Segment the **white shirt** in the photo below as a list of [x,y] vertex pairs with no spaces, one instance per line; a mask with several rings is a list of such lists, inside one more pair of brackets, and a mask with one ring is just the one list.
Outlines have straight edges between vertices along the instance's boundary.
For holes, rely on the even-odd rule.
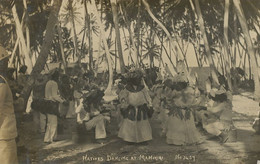
[[55,101],[57,101],[61,103],[64,101],[62,97],[59,94],[58,85],[55,81],[51,80],[49,80],[46,85],[45,90],[45,99]]

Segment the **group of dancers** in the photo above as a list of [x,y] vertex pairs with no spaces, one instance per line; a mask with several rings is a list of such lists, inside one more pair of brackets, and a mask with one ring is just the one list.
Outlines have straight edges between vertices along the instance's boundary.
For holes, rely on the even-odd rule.
[[[222,86],[212,88],[208,93],[201,90],[195,85],[191,83],[185,72],[180,71],[176,75],[165,80],[158,79],[153,87],[149,89],[145,84],[143,72],[139,69],[131,69],[124,77],[127,83],[118,92],[119,105],[117,107],[119,118],[119,124],[118,137],[129,143],[148,143],[148,141],[152,140],[152,129],[150,122],[154,120],[159,121],[161,129],[161,134],[166,136],[166,141],[168,144],[181,145],[189,145],[202,143],[205,137],[202,136],[197,127],[199,125],[208,133],[219,138],[220,142],[225,143],[229,137],[228,133],[234,126],[232,122],[232,95]],[[106,138],[105,122],[110,120],[110,117],[104,112],[96,112],[92,118],[85,114],[85,124],[88,129],[95,127],[96,129],[96,139]],[[90,111],[85,113],[93,113],[94,109],[101,108],[96,104],[101,104],[102,96],[95,100],[96,101],[91,100],[86,103],[82,101],[76,111],[84,111],[88,110]]]

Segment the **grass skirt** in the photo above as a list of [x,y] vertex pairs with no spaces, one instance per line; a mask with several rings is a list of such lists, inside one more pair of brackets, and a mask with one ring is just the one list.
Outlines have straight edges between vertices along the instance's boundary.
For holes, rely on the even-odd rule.
[[[200,134],[196,128],[193,115],[191,114],[190,118],[188,119],[180,119],[180,117],[173,115],[169,116],[166,125],[166,137],[167,137],[166,141],[168,144],[181,145],[187,145],[198,144],[202,142],[202,138]],[[184,116],[185,113],[185,110],[181,109],[181,110]]]
[[150,124],[148,119],[146,120],[137,121],[133,121],[128,119],[123,119],[121,126],[119,130],[118,137],[122,138],[124,141],[138,143],[147,141],[152,140],[152,132]]

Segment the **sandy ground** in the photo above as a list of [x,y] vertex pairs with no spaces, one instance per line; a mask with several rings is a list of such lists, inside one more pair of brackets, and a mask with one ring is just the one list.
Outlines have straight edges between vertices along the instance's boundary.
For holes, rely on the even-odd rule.
[[252,123],[259,109],[258,103],[253,101],[251,93],[244,93],[242,94],[233,96],[234,123],[237,130],[237,142],[231,142],[223,144],[220,144],[216,138],[211,138],[204,132],[200,129],[201,132],[207,140],[202,144],[193,146],[175,146],[166,144],[165,137],[160,137],[160,127],[157,121],[152,121],[153,133],[154,139],[146,145],[129,145],[116,137],[116,121],[112,121],[108,128],[109,132],[108,137],[108,142],[102,145],[95,142],[93,132],[90,132],[85,135],[85,141],[77,144],[71,140],[71,133],[65,131],[62,136],[64,140],[49,144],[43,144],[43,136],[34,132],[32,126],[33,122],[29,119],[23,123],[22,130],[27,151],[22,151],[19,155],[20,163],[67,163],[71,164],[78,163],[156,163],[175,163],[180,164],[184,163],[213,164],[226,164],[257,164],[257,160],[260,160],[260,135],[255,135],[252,127]]

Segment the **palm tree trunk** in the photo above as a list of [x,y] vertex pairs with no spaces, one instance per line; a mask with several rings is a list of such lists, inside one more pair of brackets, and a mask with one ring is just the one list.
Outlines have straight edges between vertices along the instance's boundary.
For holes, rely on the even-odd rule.
[[232,91],[232,85],[230,73],[230,68],[231,68],[229,60],[229,55],[231,54],[229,49],[228,36],[228,24],[229,16],[228,18],[229,14],[229,8],[230,0],[225,0],[225,4],[224,21],[224,55],[225,67],[227,79],[229,90]]
[[[196,13],[195,10],[193,10],[198,17],[199,27],[202,34],[205,47],[205,49],[208,61],[210,66],[211,74],[211,75],[213,79],[216,84],[220,84],[219,83],[217,76],[216,70],[212,56],[210,49],[210,48],[206,34],[204,23],[200,7],[199,1],[197,0],[195,0],[195,5]],[[194,7],[192,0],[190,0],[190,3],[192,7],[193,9]]]
[[[167,36],[170,42],[174,47],[172,47],[173,49],[173,51],[178,52],[175,50],[179,50],[178,49],[177,45],[174,44],[173,39],[171,35],[164,25],[156,18],[152,12],[151,13],[150,7],[146,0],[142,0],[143,3],[148,13],[153,20],[160,26]],[[184,58],[183,55],[182,57]],[[180,47],[179,48],[180,50]]]
[[[137,51],[136,58],[136,66],[138,67],[140,63],[139,62],[139,58],[141,58],[140,51],[140,37],[141,21],[141,0],[138,0],[138,7],[137,20],[136,29],[137,43],[136,47]],[[141,59],[140,60],[141,62]]]
[[89,48],[89,59],[90,69],[91,71],[94,67],[93,54],[93,42],[92,29],[92,25],[90,21],[90,17],[89,15],[89,20],[88,27],[89,31],[88,29],[88,34]]
[[[219,52],[221,52],[219,56],[220,56],[220,60],[221,64],[222,74],[225,75],[225,70],[224,61],[223,57],[224,58],[223,52],[221,44],[220,43],[220,47],[221,51]],[[225,53],[225,52],[224,51],[224,53]]]
[[[173,69],[175,72],[176,74],[177,70],[177,69],[173,62],[169,53],[168,53],[166,48],[163,43],[163,39],[162,41],[159,36],[158,37],[158,33],[157,36],[159,40],[160,41],[163,48],[165,52],[165,53],[169,60],[172,65]],[[170,48],[170,50],[171,50],[171,49]]]
[[115,29],[116,39],[118,52],[119,60],[120,67],[121,73],[125,73],[125,66],[124,61],[122,48],[121,41],[120,32],[118,22],[118,12],[117,7],[116,0],[110,0],[111,6],[112,8],[113,18]]
[[11,59],[10,57],[8,67],[12,67],[11,66],[14,62],[13,61],[15,60],[15,56],[16,52],[19,42],[19,38],[17,38],[14,48],[12,52]]
[[[138,68],[139,66],[139,60],[138,58],[139,54],[138,49],[135,43],[134,37],[131,30],[131,26],[130,22],[127,17],[126,13],[124,9],[122,9],[122,6],[120,6],[121,12],[123,16],[123,18],[125,22],[129,33],[131,44],[133,48],[134,52],[136,56],[136,62],[135,64]],[[131,57],[131,58],[133,62],[132,55]],[[138,45],[139,43],[138,41],[137,45],[140,46]]]
[[237,15],[244,34],[244,36],[247,46],[248,51],[250,58],[251,69],[253,72],[254,77],[255,95],[254,95],[256,100],[259,100],[260,98],[260,86],[258,70],[257,64],[255,58],[255,54],[254,49],[251,38],[250,37],[248,28],[245,16],[243,10],[241,6],[241,4],[240,0],[233,0],[234,5],[236,13],[236,15]]
[[88,33],[89,49],[88,48],[89,53],[88,51],[89,57],[89,70],[93,70],[94,68],[93,53],[93,43],[92,32],[92,28],[90,20],[90,14],[88,13],[87,4],[87,0],[84,1],[84,6],[86,15],[87,27],[88,31],[87,35]]
[[[246,67],[247,55],[246,51],[244,51],[244,57],[243,68],[245,71],[246,72],[247,71]],[[245,74],[245,78],[246,80],[246,76]],[[250,78],[249,77],[249,79],[250,79]]]
[[91,0],[91,1],[93,8],[94,15],[95,15],[97,19],[97,23],[99,24],[101,34],[100,32],[100,34],[102,38],[102,39],[105,49],[108,65],[109,75],[109,80],[108,85],[105,91],[105,93],[109,95],[110,94],[111,94],[113,82],[113,69],[111,57],[107,43],[107,41],[105,37],[105,33],[103,25],[101,21],[100,16],[98,13],[97,8],[95,2],[95,0]]
[[[154,29],[153,24],[152,22],[150,29],[151,27],[150,33],[146,34],[149,35],[149,39],[151,47],[154,45],[154,33],[153,35],[154,31],[153,33],[154,30],[151,29]],[[154,59],[153,55],[149,54],[148,54],[150,61],[150,68],[154,67],[153,66],[153,63]]]
[[115,40],[115,44],[114,47],[115,45],[115,50],[114,63],[114,70],[116,73],[117,67],[117,62],[118,64],[117,59],[117,40]]
[[249,71],[249,80],[252,80],[252,73],[251,62],[250,58],[251,58],[249,54],[246,55],[248,55],[248,59]]
[[33,86],[34,82],[36,76],[39,75],[44,68],[49,52],[50,48],[51,50],[52,41],[55,35],[55,31],[54,29],[58,21],[58,15],[62,1],[60,0],[55,0],[52,7],[47,24],[46,28],[46,32],[45,37],[43,43],[41,47],[41,50],[38,57],[35,65],[28,80],[27,84],[24,88],[21,95],[24,99],[26,103],[27,102],[30,95],[31,90]]
[[[184,60],[185,63],[188,71],[189,71],[189,68],[187,60],[186,55],[184,51],[185,51],[184,48],[182,48],[179,42],[179,40],[183,40],[182,41],[184,40],[182,39],[181,38],[177,36],[173,33],[173,37],[174,36],[179,49],[176,48],[178,47],[175,47],[176,51],[177,52],[179,52],[180,51],[182,55],[182,57],[179,57],[184,59],[181,60]],[[174,30],[173,20],[172,22],[172,27]],[[178,59],[176,60],[179,60],[179,58],[178,56]],[[180,53],[178,53],[176,53],[178,54]]]
[[[238,47],[237,40],[237,17],[234,13],[234,31],[236,39],[234,41],[233,48],[234,46],[233,56],[233,60],[231,61],[232,65],[232,68],[235,72],[237,74],[236,68],[237,56],[237,51]],[[236,80],[233,80],[233,87],[236,91],[237,90],[238,84]],[[240,56],[240,61],[242,60],[242,56]]]
[[25,21],[26,25],[25,23],[26,32],[26,36],[27,46],[28,52],[30,52],[30,34],[28,24],[29,15],[27,9],[28,11],[27,7],[27,3],[26,0],[23,0],[24,8],[26,10],[25,13],[26,23]]
[[79,52],[78,54],[78,42],[76,30],[75,20],[74,20],[75,18],[74,17],[73,4],[72,6],[73,0],[69,0],[69,2],[70,12],[69,10],[71,17],[71,22],[73,34],[74,48],[74,54],[77,58],[78,59],[78,63],[82,62],[81,61],[81,57]]
[[12,12],[16,26],[17,35],[19,38],[21,45],[21,50],[25,58],[26,64],[28,68],[27,69],[27,70],[29,74],[32,70],[32,62],[29,56],[30,51],[29,53],[28,48],[29,47],[27,47],[25,39],[23,33],[22,26],[19,19],[16,8],[15,4],[12,8]]
[[195,44],[192,40],[191,43],[193,45],[194,53],[195,51],[195,56],[197,61],[198,67],[202,67],[202,66],[199,59],[199,54],[198,50],[196,46],[196,42]]
[[66,72],[67,64],[65,57],[64,48],[62,40],[62,37],[60,24],[58,25],[57,26],[58,35],[59,39],[59,43],[61,52],[63,67],[64,65],[64,69]]
[[128,58],[129,56],[128,64],[129,66],[129,64],[130,59],[133,65],[134,63],[134,61],[132,56],[131,45],[130,41],[128,41],[132,38],[129,38],[129,40],[127,39],[124,28],[123,27],[123,31],[124,37],[126,41],[127,45],[129,49],[129,51],[128,49],[129,53]]

